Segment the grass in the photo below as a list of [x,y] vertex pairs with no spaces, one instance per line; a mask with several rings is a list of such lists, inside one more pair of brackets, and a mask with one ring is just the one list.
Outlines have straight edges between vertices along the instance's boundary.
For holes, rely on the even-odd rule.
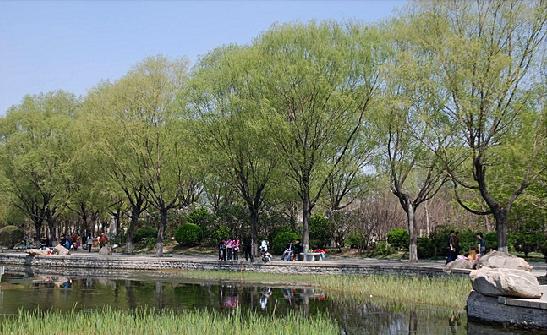
[[170,311],[157,312],[153,310],[142,310],[135,312],[122,311],[106,308],[100,311],[61,313],[62,312],[20,311],[18,315],[13,317],[7,317],[0,322],[0,333],[16,335],[40,334],[91,334],[104,335],[176,334],[183,335],[187,334],[212,335],[253,335],[262,334],[266,335],[297,334],[339,334],[339,329],[335,322],[327,317],[319,315],[312,318],[307,318],[301,314],[293,313],[282,316],[265,316],[250,312],[242,312],[238,310],[231,313],[222,313],[206,310],[177,313]]
[[465,306],[467,297],[472,288],[469,278],[455,277],[435,277],[431,278],[423,277],[384,276],[376,275],[368,276],[346,275],[317,275],[295,274],[283,274],[252,272],[202,271],[184,271],[181,276],[188,278],[210,280],[225,280],[288,286],[306,285],[321,288],[335,298],[344,299],[364,299],[372,297],[381,297],[398,303],[419,304],[425,304],[456,309],[461,309]]

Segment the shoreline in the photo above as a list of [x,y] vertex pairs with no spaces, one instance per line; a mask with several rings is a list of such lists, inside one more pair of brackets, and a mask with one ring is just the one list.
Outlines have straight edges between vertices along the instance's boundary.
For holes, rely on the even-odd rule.
[[76,271],[82,269],[93,272],[126,271],[137,271],[152,272],[170,270],[195,270],[249,272],[284,273],[291,274],[346,275],[392,275],[414,277],[468,276],[469,270],[455,270],[447,273],[441,263],[425,262],[411,263],[400,261],[361,260],[343,260],[315,262],[309,261],[288,262],[274,261],[263,263],[259,261],[252,263],[244,261],[220,262],[211,257],[178,255],[174,256],[162,257],[135,255],[122,255],[74,254],[63,256],[56,255],[44,256],[30,256],[24,253],[0,253],[0,266],[20,266],[28,268],[53,269],[62,269]]

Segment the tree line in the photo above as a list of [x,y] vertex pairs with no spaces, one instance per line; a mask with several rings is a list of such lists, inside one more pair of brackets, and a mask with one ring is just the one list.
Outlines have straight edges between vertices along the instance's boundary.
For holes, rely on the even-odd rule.
[[68,222],[78,229],[90,228],[101,217],[113,217],[118,226],[126,214],[125,234],[128,252],[132,252],[135,231],[146,214],[157,227],[156,254],[162,255],[166,233],[172,225],[169,214],[202,205],[216,212],[224,202],[237,202],[246,209],[245,230],[256,244],[262,215],[272,208],[289,208],[300,214],[303,248],[309,249],[309,222],[313,213],[323,213],[337,225],[344,225],[335,215],[373,189],[389,189],[405,213],[411,261],[417,261],[418,209],[441,192],[452,194],[449,198],[471,213],[494,218],[499,250],[507,251],[507,228],[511,221],[520,221],[510,214],[514,205],[527,209],[518,213],[539,213],[530,220],[545,222],[545,134],[545,43],[547,7],[543,1],[479,1],[471,2],[417,2],[389,21],[371,25],[327,21],[275,25],[246,46],[228,45],[213,50],[192,67],[186,59],[171,59],[161,56],[147,58],[117,81],[100,83],[81,98],[63,91],[27,96],[0,119],[0,166],[4,217],[22,216],[33,224],[35,241],[40,241],[43,225],[47,225],[51,240],[59,239],[59,222]]

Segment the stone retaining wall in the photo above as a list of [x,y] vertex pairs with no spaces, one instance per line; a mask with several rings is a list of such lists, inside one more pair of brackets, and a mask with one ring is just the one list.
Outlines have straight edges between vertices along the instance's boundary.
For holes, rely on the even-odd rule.
[[11,265],[28,267],[77,269],[128,270],[146,270],[150,271],[175,269],[180,270],[211,270],[244,271],[281,273],[316,274],[345,274],[368,275],[380,274],[404,276],[441,276],[454,275],[467,276],[468,271],[455,271],[451,274],[445,272],[440,268],[399,263],[375,265],[339,264],[335,262],[273,262],[265,263],[257,262],[253,263],[241,262],[223,262],[204,260],[190,260],[174,257],[121,256],[117,255],[111,256],[98,256],[94,257],[73,255],[63,256],[29,256],[21,254],[0,254],[0,265]]

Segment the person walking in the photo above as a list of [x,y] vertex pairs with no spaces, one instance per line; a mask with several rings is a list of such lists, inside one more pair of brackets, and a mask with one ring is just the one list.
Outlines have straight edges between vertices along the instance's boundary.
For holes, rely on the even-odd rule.
[[238,254],[240,246],[240,241],[239,239],[235,239],[232,244],[233,248],[233,260],[237,261],[238,259]]
[[225,260],[225,253],[226,249],[225,242],[224,240],[221,240],[218,245],[219,261],[221,261]]
[[455,260],[456,258],[455,240],[455,232],[452,230],[449,235],[448,238],[448,244],[447,253],[446,264]]
[[249,238],[245,238],[243,242],[243,249],[246,262],[247,261],[255,262],[254,261],[254,257],[252,253],[252,246],[251,239]]
[[227,260],[230,261],[232,260],[233,252],[233,241],[232,239],[228,239],[226,242]]
[[92,233],[88,233],[86,241],[88,252],[89,253],[90,253],[92,248],[93,242],[93,238],[91,234]]

